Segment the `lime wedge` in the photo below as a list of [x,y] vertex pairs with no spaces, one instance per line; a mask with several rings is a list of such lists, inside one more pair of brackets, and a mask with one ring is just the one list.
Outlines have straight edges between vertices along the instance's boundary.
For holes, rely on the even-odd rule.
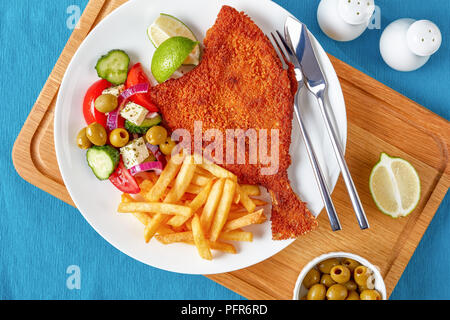
[[369,184],[371,193],[374,200],[379,209],[384,213],[394,218],[406,216],[414,210],[420,199],[421,188],[420,185],[420,179],[414,167],[406,160],[399,158],[391,157],[385,153],[381,153],[380,160],[373,168],[370,177]]
[[199,43],[187,38],[178,36],[176,37],[172,37],[163,42],[156,50],[152,59],[151,70],[153,75],[158,82],[161,83],[169,79],[172,75],[183,63],[192,50]]
[[[198,42],[198,41],[193,32],[180,20],[172,16],[167,14],[161,13],[159,17],[148,27],[147,32],[149,38],[155,47],[158,48],[163,42],[172,37],[181,36],[192,40],[193,41]],[[200,45],[196,45],[194,49],[190,53],[186,59],[183,63],[185,65],[198,65],[199,63],[201,54]]]

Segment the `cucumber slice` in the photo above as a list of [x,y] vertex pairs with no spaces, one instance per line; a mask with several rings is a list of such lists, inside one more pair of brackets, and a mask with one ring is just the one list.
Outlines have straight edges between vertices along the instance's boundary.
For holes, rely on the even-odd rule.
[[150,128],[157,125],[161,123],[162,119],[163,118],[159,115],[153,118],[148,118],[144,119],[144,120],[140,126],[138,126],[127,120],[125,122],[125,129],[129,131],[131,133],[142,134],[142,135],[146,133]]
[[100,180],[107,180],[110,176],[115,170],[119,162],[120,158],[120,154],[118,150],[108,145],[103,146],[94,146],[90,148],[87,152],[86,156],[88,164],[97,178]]
[[130,60],[129,56],[122,50],[111,50],[110,52],[103,56],[98,60],[95,68],[99,77],[106,80],[111,83],[115,85],[119,85],[125,83],[127,77]]

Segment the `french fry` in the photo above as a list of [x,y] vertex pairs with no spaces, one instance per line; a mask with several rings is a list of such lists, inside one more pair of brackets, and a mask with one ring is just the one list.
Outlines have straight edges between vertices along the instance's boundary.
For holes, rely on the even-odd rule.
[[159,201],[164,194],[165,190],[169,186],[170,182],[174,179],[180,169],[181,165],[181,160],[183,156],[181,155],[174,155],[168,162],[165,167],[156,183],[154,185],[146,195],[145,197],[148,201],[152,202]]
[[[227,222],[233,220],[240,218],[249,214],[247,211],[230,211]],[[263,215],[262,213],[261,217],[256,224],[260,224],[268,220],[267,219],[267,218],[264,213]]]
[[185,225],[187,229],[187,230],[192,231],[192,219],[188,220],[185,224]]
[[161,224],[157,230],[156,234],[159,235],[163,235],[172,234],[176,232],[173,230],[168,226],[164,224]]
[[[206,202],[208,198],[208,196],[211,190],[213,182],[213,180],[209,180],[209,182],[203,189],[188,205],[192,210],[193,213],[200,209]],[[190,217],[178,216],[173,216],[168,222],[169,225],[176,227],[178,227],[184,224]]]
[[[221,251],[227,253],[236,254],[237,252],[235,248],[232,244],[221,242],[220,241],[212,242],[208,240],[208,243],[210,247],[210,249],[215,250]],[[184,243],[192,245],[195,245],[194,241],[183,241]]]
[[203,189],[192,201],[189,205],[193,212],[195,212],[201,208],[207,201],[213,185],[214,180],[210,180],[206,186]]
[[231,244],[218,241],[214,242],[209,241],[210,248],[214,250],[218,250],[224,252],[234,254],[238,253],[237,252],[234,246]]
[[132,213],[141,223],[145,225],[145,226],[149,224],[151,220],[151,218],[150,214],[143,212],[136,212]]
[[238,218],[242,217],[248,214],[248,211],[244,210],[246,211],[238,210],[240,211],[230,211],[228,216],[227,221],[234,220]]
[[249,197],[247,193],[238,185],[237,187],[237,191],[240,195],[240,203],[246,208],[248,212],[252,212],[255,210],[256,206],[255,202],[250,198]]
[[253,185],[244,184],[240,185],[240,187],[247,195],[252,196],[260,196],[261,192],[260,189],[258,185]]
[[191,183],[195,185],[203,187],[204,186],[212,179],[209,177],[204,176],[200,174],[195,173],[192,179]]
[[163,203],[171,203],[179,201],[182,197],[190,184],[195,172],[195,166],[192,156],[188,155],[184,159],[183,163],[177,176],[175,180],[174,184],[172,188],[165,198]]
[[[152,216],[152,215],[148,213],[138,212],[133,213],[133,214],[140,222],[146,226],[151,222]],[[170,234],[175,232],[169,227],[165,225],[160,225],[158,229],[157,228],[157,233],[161,235],[162,234]]]
[[200,256],[204,259],[208,260],[212,260],[212,256],[210,248],[207,240],[206,239],[203,231],[201,225],[198,215],[194,215],[193,219],[192,220],[192,232],[194,240],[194,242],[196,246]]
[[179,242],[192,241],[194,240],[193,233],[192,231],[188,231],[184,232],[175,233],[160,235],[156,235],[155,238],[159,241],[164,244],[169,244]]
[[180,200],[180,202],[188,202],[188,203],[192,201],[197,195],[196,194],[186,193],[185,193]]
[[120,203],[119,205],[118,212],[124,213],[131,212],[149,212],[167,215],[180,215],[190,217],[192,213],[192,209],[189,207],[180,205],[163,203],[155,202],[131,202],[127,203]]
[[240,196],[239,192],[235,192],[235,194],[233,200],[233,204],[239,204],[240,202]]
[[135,202],[134,198],[132,198],[129,194],[125,193],[124,192],[121,196],[121,201],[122,203],[131,202]]
[[225,224],[223,228],[223,232],[226,232],[241,228],[249,225],[254,224],[260,223],[261,219],[264,214],[263,213],[263,209],[262,209],[255,212],[251,213],[239,218],[229,221]]
[[[210,179],[214,178],[214,175],[213,175],[208,171],[204,169],[197,165],[196,168],[196,174],[199,175],[206,177]],[[195,161],[196,157],[194,154],[194,159]]]
[[218,179],[212,187],[205,205],[202,212],[200,219],[202,227],[205,233],[208,233],[209,230],[214,217],[214,214],[220,201],[225,181],[225,179]]
[[144,180],[139,184],[140,190],[141,188],[140,194],[145,198],[146,195],[150,190],[153,187],[154,183],[150,180]]
[[[256,208],[266,206],[268,203],[266,201],[259,199],[251,197],[248,197],[255,203],[256,207]],[[237,211],[243,209],[245,209],[242,203],[237,204],[233,203],[231,209],[233,211]]]
[[250,232],[243,231],[239,230],[234,230],[232,231],[224,232],[220,233],[219,238],[220,240],[239,241],[243,241],[252,242],[253,240],[253,234]]
[[202,157],[201,155],[195,154],[194,155],[195,163],[199,165],[202,168],[208,171],[213,175],[219,178],[227,178],[237,182],[237,176],[225,169]]
[[199,194],[201,192],[202,188],[202,187],[195,185],[191,184],[187,187],[186,192],[188,193],[195,194]]
[[152,218],[146,226],[144,230],[144,237],[147,244],[156,233],[162,224],[164,224],[167,220],[167,215],[166,215],[159,213]]
[[209,239],[213,242],[217,240],[221,231],[227,220],[228,214],[230,210],[232,202],[236,189],[237,183],[230,179],[226,179],[224,185],[222,196],[220,201],[211,227]]
[[249,198],[255,203],[256,207],[266,206],[267,204],[267,202],[263,200],[250,197]]
[[267,218],[265,214],[263,212],[260,217],[256,223],[257,224],[261,224],[267,221]]
[[187,220],[189,220],[190,217],[180,216],[174,216],[166,223],[169,225],[173,227],[180,227],[184,224],[185,224]]

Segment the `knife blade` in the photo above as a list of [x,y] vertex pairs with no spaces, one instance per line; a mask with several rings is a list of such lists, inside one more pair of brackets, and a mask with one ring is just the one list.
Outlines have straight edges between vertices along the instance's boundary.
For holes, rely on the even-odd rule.
[[306,79],[310,84],[314,84],[326,82],[324,75],[319,64],[314,50],[312,46],[308,30],[306,25],[297,20],[292,17],[287,17],[285,25],[285,38],[290,40],[293,49],[298,59]]

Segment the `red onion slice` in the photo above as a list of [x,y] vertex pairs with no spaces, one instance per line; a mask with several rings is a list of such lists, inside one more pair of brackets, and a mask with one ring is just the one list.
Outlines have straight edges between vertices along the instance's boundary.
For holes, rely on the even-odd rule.
[[125,90],[119,95],[118,100],[119,106],[121,106],[132,96],[139,93],[146,93],[148,92],[150,87],[148,83],[142,83],[131,87]]
[[117,109],[107,114],[107,126],[110,131],[112,131],[118,128],[122,128],[124,126],[121,126],[119,119],[120,117],[119,110]]
[[150,150],[155,157],[157,161],[161,162],[163,165],[163,167],[165,167],[167,160],[166,162],[166,157],[162,153],[159,148],[158,146],[150,144],[151,143],[146,143],[147,148]]
[[141,172],[150,171],[155,171],[155,173],[159,175],[162,172],[163,168],[163,164],[159,161],[150,161],[152,162],[148,162],[142,163],[133,167],[129,169],[130,174],[134,176],[135,175]]

